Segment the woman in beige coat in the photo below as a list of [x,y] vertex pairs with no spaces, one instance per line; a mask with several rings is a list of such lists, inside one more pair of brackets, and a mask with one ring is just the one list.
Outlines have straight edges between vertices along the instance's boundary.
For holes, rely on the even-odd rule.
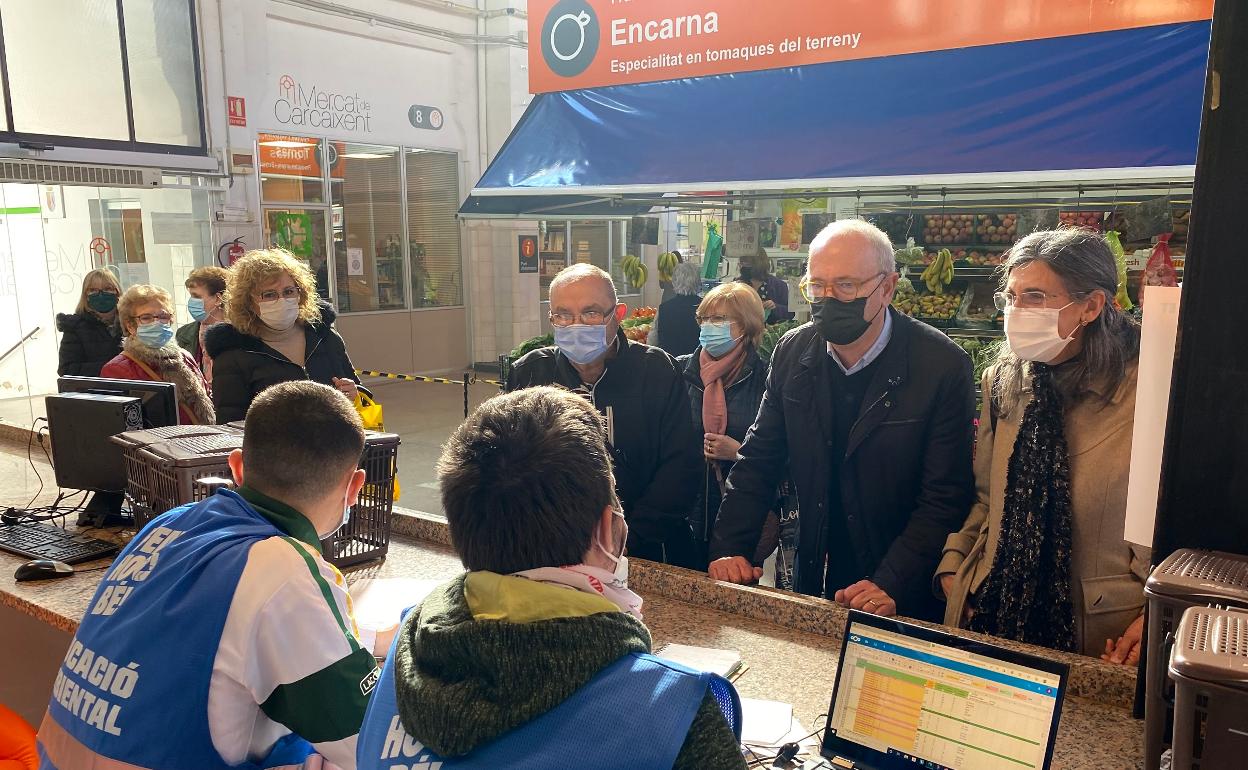
[[962,529],[948,537],[935,581],[948,600],[945,623],[1127,664],[1136,661],[1142,628],[1143,582],[1149,570],[1149,552],[1123,540],[1129,459],[1134,415],[1139,332],[1136,323],[1112,304],[1118,282],[1114,257],[1102,237],[1086,230],[1037,232],[1016,243],[1005,265],[1004,290],[996,298],[1006,315],[1007,344],[983,379],[984,406],[980,420],[975,468],[978,496]]

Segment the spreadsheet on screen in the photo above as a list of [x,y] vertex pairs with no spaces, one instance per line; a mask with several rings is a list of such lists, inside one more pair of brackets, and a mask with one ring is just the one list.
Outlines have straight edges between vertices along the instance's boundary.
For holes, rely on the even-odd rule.
[[996,770],[1000,768],[1043,768],[1062,682],[1059,675],[857,623],[850,624],[830,728],[838,736],[888,755],[908,759],[917,766],[939,770]]

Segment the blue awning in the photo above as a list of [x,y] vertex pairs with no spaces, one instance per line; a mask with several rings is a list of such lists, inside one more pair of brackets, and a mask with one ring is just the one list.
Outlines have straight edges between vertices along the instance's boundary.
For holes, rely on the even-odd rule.
[[1024,172],[1032,178],[1152,178],[1191,174],[1196,154],[1211,22],[1197,22],[953,50],[538,95],[460,210],[466,217],[484,209],[513,214],[528,196],[623,196],[711,190],[769,190],[981,178]]

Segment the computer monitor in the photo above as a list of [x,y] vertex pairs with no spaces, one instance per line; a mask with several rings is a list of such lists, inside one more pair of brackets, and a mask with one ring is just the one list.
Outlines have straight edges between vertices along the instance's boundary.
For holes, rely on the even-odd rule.
[[[77,393],[137,398],[141,400],[142,428],[154,428],[178,425],[179,417],[176,388],[173,383],[150,381],[74,376],[60,376],[58,380],[58,392],[62,394]],[[120,490],[100,489],[96,486],[86,486],[96,490],[79,517],[78,523],[98,526],[129,521],[122,514],[125,481],[124,468],[120,478]],[[90,447],[81,446],[85,436],[78,435],[74,437],[79,450],[100,459],[100,465],[121,467],[121,449],[103,436],[93,439]],[[71,469],[64,469],[57,466],[58,485],[73,488],[85,488],[68,475]],[[53,434],[52,439],[54,448],[60,439]]]
[[847,761],[866,770],[997,770],[1002,767],[1041,770],[1049,768],[1068,677],[1068,665],[887,618],[851,611],[845,635],[821,753],[826,759]]
[[142,400],[144,428],[166,427],[178,424],[179,419],[176,389],[173,383],[135,380],[75,376],[60,376],[57,381],[59,393],[88,393],[136,397]]

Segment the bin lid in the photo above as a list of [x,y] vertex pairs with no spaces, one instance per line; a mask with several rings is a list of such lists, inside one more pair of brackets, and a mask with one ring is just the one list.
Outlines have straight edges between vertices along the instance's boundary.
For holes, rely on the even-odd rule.
[[115,438],[120,439],[124,445],[133,446],[147,446],[177,438],[217,435],[228,432],[222,427],[214,425],[175,425],[170,426],[128,431],[118,434]]
[[1145,590],[1147,594],[1181,599],[1199,603],[1232,604],[1248,608],[1248,556],[1212,551],[1179,548],[1153,570],[1146,583]]
[[1171,675],[1199,681],[1209,682],[1248,693],[1248,611],[1192,606],[1185,611],[1178,627],[1169,665]]
[[[372,443],[397,443],[401,441],[401,437],[397,434],[386,432],[382,432],[365,429],[365,436],[366,446]],[[245,426],[245,421],[235,421],[219,426],[224,428],[242,433]]]
[[147,445],[144,450],[177,467],[212,465],[226,466],[228,455],[234,450],[242,448],[243,438],[241,434],[230,432],[219,432],[214,434],[176,438]]

